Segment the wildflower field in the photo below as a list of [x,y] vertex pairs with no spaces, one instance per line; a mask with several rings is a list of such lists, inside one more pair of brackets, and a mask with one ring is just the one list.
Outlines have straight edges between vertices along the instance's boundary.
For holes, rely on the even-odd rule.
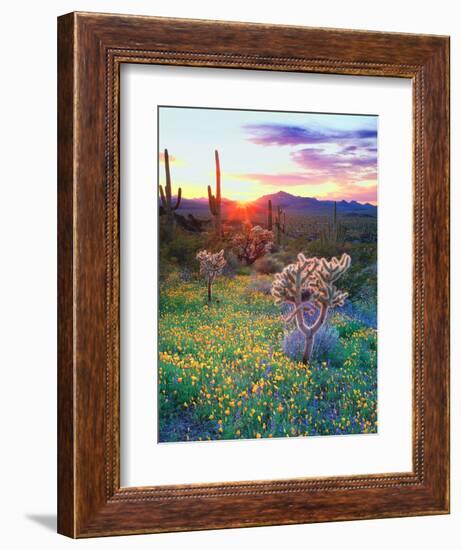
[[268,290],[273,276],[253,273],[218,278],[214,285],[214,302],[207,302],[204,281],[197,276],[182,278],[180,271],[172,269],[160,282],[158,391],[159,395],[159,438],[161,442],[282,437],[369,433],[377,432],[377,331],[367,322],[362,309],[351,306],[332,310],[323,329],[318,335],[313,357],[308,365],[300,361],[296,332],[288,332],[280,312]]

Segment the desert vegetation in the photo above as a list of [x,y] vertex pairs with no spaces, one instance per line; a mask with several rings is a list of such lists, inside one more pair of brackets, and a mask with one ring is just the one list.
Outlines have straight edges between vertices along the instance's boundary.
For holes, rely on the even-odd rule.
[[167,151],[165,151],[166,186],[159,188],[160,235],[159,242],[159,357],[158,376],[160,441],[204,440],[371,433],[377,431],[377,322],[376,318],[377,236],[376,211],[346,208],[341,202],[322,203],[317,212],[289,203],[289,195],[277,193],[244,206],[225,199],[225,181],[222,188],[219,152],[215,152],[216,187],[204,185],[204,200],[183,205],[180,187],[174,195]]

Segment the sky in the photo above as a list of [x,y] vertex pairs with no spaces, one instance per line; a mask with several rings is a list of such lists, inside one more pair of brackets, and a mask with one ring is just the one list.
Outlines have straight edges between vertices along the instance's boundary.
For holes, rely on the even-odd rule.
[[180,185],[184,198],[207,197],[207,185],[215,186],[214,150],[219,150],[221,168],[221,188],[223,197],[243,202],[255,200],[261,196],[282,191],[304,197],[377,203],[377,133],[378,117],[371,115],[355,115],[189,108],[181,107],[159,107],[159,178],[162,185],[165,181],[163,151],[168,148],[173,190],[174,195]]

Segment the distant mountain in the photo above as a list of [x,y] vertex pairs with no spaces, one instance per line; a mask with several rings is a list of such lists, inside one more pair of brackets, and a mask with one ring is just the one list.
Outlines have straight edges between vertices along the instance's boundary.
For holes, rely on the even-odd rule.
[[[311,197],[306,197],[296,196],[283,191],[280,191],[276,193],[262,196],[253,203],[263,208],[271,199],[273,207],[279,206],[287,210],[293,209],[306,211],[306,213],[317,214],[326,214],[331,212],[335,201],[331,200],[321,200]],[[350,201],[341,200],[343,201],[336,201],[338,214],[349,215],[361,215],[359,214],[376,216],[377,212],[377,207],[369,203],[361,204],[354,200]]]
[[[203,198],[198,198],[190,199],[182,198],[181,200],[180,209],[189,210],[200,210],[204,208],[208,208],[208,198],[201,197]],[[236,202],[222,197],[222,203],[223,207],[230,206],[234,206]],[[176,201],[176,197],[173,197],[172,200],[174,202]],[[161,204],[160,200],[158,204]]]
[[[262,196],[254,201],[245,205],[255,213],[267,210],[268,201],[271,200],[273,208],[279,206],[288,212],[291,210],[302,211],[307,214],[316,215],[331,215],[335,200],[321,200],[311,197],[304,197],[293,195],[284,191],[280,191],[275,193]],[[350,201],[341,200],[343,201],[336,201],[338,215],[344,215],[374,217],[377,215],[377,207],[369,203],[361,204],[354,200]],[[182,212],[199,212],[208,209],[208,198],[187,199],[183,198],[178,213]],[[222,198],[223,215],[227,215],[229,210],[239,206],[239,202]]]

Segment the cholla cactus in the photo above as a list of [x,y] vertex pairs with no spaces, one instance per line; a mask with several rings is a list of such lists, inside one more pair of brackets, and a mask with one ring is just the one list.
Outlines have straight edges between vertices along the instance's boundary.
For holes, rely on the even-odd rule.
[[273,233],[259,226],[252,227],[250,223],[248,223],[243,226],[243,231],[235,235],[232,240],[232,246],[238,258],[246,263],[246,265],[251,265],[260,257],[270,250],[273,244]]
[[203,250],[197,253],[196,258],[200,263],[200,274],[206,279],[208,288],[208,302],[211,302],[212,298],[212,286],[216,277],[221,274],[223,269],[227,262],[224,257],[224,250],[214,254],[206,250]]
[[[275,275],[271,291],[277,305],[292,304],[292,309],[284,320],[288,323],[294,321],[298,330],[305,336],[305,347],[303,357],[303,363],[307,363],[311,358],[315,335],[325,321],[330,308],[343,306],[348,294],[337,289],[334,284],[350,266],[351,260],[349,255],[343,254],[339,260],[335,256],[329,261],[324,258],[307,258],[301,253],[297,258],[296,262],[285,267],[281,273]],[[305,320],[304,311],[312,315],[317,314],[316,319],[310,324]]]

